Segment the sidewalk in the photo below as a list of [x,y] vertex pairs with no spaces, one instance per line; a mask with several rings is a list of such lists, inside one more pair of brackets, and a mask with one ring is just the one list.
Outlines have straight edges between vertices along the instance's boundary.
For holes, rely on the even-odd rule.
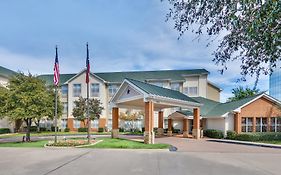
[[262,143],[256,142],[242,141],[236,140],[220,139],[207,139],[207,141],[216,142],[228,143],[235,144],[247,145],[254,146],[263,147],[274,148],[281,149],[281,145],[274,144]]

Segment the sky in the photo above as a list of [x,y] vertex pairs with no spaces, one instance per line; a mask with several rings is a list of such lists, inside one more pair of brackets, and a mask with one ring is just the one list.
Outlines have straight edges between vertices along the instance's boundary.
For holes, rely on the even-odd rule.
[[[203,36],[198,39],[194,33],[186,32],[184,36],[178,39],[179,34],[173,27],[172,21],[166,22],[166,15],[169,11],[169,5],[166,0],[141,0],[83,0],[79,1],[75,0],[50,0],[46,1],[42,0],[10,0],[8,1],[0,1],[0,19],[1,23],[0,32],[0,65],[16,71],[30,72],[37,75],[49,73],[53,73],[53,68],[55,52],[55,45],[58,45],[60,68],[60,73],[76,73],[85,68],[86,48],[86,42],[89,42],[91,70],[93,72],[129,71],[179,69],[196,69],[205,68],[210,72],[209,80],[216,84],[223,89],[221,96],[221,101],[224,102],[227,98],[231,96],[231,89],[241,85],[246,86],[253,87],[255,78],[247,77],[247,82],[237,82],[237,79],[241,78],[240,71],[239,62],[232,62],[228,63],[228,70],[222,75],[217,71],[222,68],[217,66],[212,62],[213,56],[212,54],[216,49],[219,39],[206,48],[208,41],[207,37]],[[258,88],[263,91],[268,90],[268,76],[262,76],[259,81]]]

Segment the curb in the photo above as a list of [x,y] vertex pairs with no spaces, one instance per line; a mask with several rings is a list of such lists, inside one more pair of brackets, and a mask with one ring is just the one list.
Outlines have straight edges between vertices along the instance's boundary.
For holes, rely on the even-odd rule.
[[229,140],[213,139],[209,139],[206,141],[216,142],[225,143],[236,144],[245,145],[252,146],[263,147],[270,148],[281,149],[281,145],[270,144],[255,142],[241,141],[233,140]]

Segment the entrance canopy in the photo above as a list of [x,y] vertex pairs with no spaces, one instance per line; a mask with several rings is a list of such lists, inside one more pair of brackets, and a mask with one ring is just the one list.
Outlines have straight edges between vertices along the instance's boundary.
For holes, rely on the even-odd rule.
[[151,101],[154,103],[154,110],[159,111],[165,108],[182,107],[182,108],[191,109],[202,106],[200,103],[189,97],[177,91],[165,88],[139,81],[131,79],[125,79],[118,90],[115,94],[110,101],[111,107],[129,108],[138,109],[144,109],[145,105],[144,102]]

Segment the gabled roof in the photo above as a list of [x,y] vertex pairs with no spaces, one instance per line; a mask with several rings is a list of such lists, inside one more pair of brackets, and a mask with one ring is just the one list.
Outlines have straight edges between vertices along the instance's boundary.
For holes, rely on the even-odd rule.
[[16,72],[1,66],[0,67],[0,76],[2,76],[8,78],[13,75],[17,73]]
[[[209,118],[213,118],[222,117],[226,114],[230,112],[238,112],[245,106],[258,99],[262,97],[264,97],[272,101],[277,104],[281,105],[281,102],[275,99],[267,94],[263,92],[250,97],[248,97],[243,99],[230,102],[222,103],[221,103],[211,100],[201,97],[191,97],[202,104],[204,105],[200,107],[200,113],[202,117]],[[193,114],[193,112],[188,110],[182,110],[180,111],[175,111],[182,114],[183,114],[187,116],[192,116]]]
[[139,88],[143,91],[151,95],[159,96],[173,99],[185,101],[196,103],[200,104],[198,102],[190,97],[189,97],[186,95],[177,91],[161,87],[147,83],[136,80],[130,79],[125,79],[130,82]]
[[[125,78],[134,79],[136,79],[140,81],[159,80],[163,80],[178,81],[185,81],[184,77],[190,75],[199,75],[206,74],[210,73],[207,70],[203,69],[192,69],[188,70],[170,70],[150,71],[142,71],[122,72],[110,72],[92,73],[101,79],[108,83],[122,83]],[[60,84],[64,84],[65,83],[70,79],[71,79],[78,74],[61,74],[60,77]],[[44,75],[40,75],[37,77],[41,78],[47,82],[50,86],[53,82],[53,74],[46,74]]]

